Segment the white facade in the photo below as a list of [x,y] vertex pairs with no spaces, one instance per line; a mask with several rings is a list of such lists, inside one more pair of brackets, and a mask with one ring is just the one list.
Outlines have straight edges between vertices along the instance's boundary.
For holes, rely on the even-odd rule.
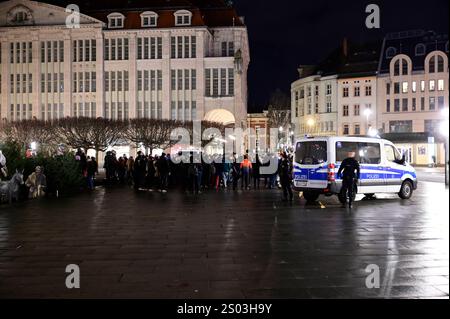
[[[174,27],[156,27],[158,13],[143,10],[140,16],[143,28],[126,28],[126,17],[119,12],[108,15],[107,22],[81,14],[79,28],[68,28],[65,23],[69,14],[63,8],[39,2],[23,0],[12,0],[0,3],[0,43],[1,47],[0,116],[3,120],[16,120],[36,118],[48,120],[70,116],[102,117],[120,119],[141,117],[186,120],[220,119],[225,117],[230,123],[230,113],[237,126],[245,125],[247,112],[247,73],[249,61],[249,51],[247,30],[245,26],[209,27],[205,25],[192,25],[192,13],[187,10],[180,10],[170,16],[174,23]],[[228,50],[223,51],[224,43]]]
[[338,83],[337,76],[326,76],[314,75],[297,80],[291,86],[291,119],[295,132],[295,136],[313,135],[322,136],[336,135],[338,126]]
[[370,128],[375,128],[377,123],[376,119],[377,115],[377,77],[374,75],[363,77],[347,77],[341,76],[338,81],[338,111],[338,135],[368,135]]
[[449,99],[449,78],[448,59],[447,54],[441,51],[433,51],[428,54],[423,56],[424,69],[413,71],[413,64],[412,60],[408,55],[400,54],[393,57],[389,64],[390,68],[389,73],[379,74],[377,82],[378,86],[377,92],[379,101],[378,116],[378,127],[382,128],[385,133],[411,133],[432,132],[439,128],[440,121],[443,120],[441,110],[448,107]]

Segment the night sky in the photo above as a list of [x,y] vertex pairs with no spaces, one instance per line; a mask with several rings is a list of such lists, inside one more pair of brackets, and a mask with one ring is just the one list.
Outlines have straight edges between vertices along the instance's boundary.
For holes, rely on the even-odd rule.
[[[305,1],[291,0],[279,0],[275,1],[263,0],[234,0],[234,4],[240,16],[245,16],[250,38],[251,61],[249,73],[249,112],[259,111],[266,107],[271,93],[278,88],[290,95],[290,84],[298,78],[297,67],[301,64],[315,64],[325,57],[334,49],[339,46],[343,38],[347,37],[350,41],[361,42],[370,41],[383,38],[386,33],[416,29],[434,30],[439,33],[448,33],[449,25],[449,0],[392,0],[388,1],[322,0]],[[365,11],[366,6],[372,3],[379,4],[381,12],[381,29],[368,29],[364,26],[367,15]]]

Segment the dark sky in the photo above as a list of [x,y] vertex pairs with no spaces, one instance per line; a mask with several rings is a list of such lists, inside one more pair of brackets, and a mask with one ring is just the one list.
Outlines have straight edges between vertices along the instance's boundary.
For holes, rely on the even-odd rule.
[[[279,88],[289,95],[290,89],[290,84],[298,78],[297,67],[301,64],[315,64],[325,57],[334,49],[339,46],[344,37],[348,37],[350,41],[361,42],[370,41],[383,38],[386,33],[414,29],[434,30],[439,33],[448,33],[449,25],[449,0],[391,0],[387,1],[323,0],[304,1],[294,0],[234,0],[234,4],[237,9],[238,14],[245,17],[249,33],[251,56],[251,61],[249,73],[249,112],[262,110],[266,105],[272,92]],[[379,4],[381,13],[381,29],[368,29],[364,26],[367,15],[365,11],[366,6],[372,3]]]

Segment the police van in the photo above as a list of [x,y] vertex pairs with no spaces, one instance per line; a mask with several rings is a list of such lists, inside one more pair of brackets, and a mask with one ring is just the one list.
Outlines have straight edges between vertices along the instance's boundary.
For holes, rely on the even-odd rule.
[[345,194],[341,194],[342,180],[338,178],[337,174],[342,161],[353,151],[356,155],[356,159],[360,164],[360,180],[355,185],[354,196],[360,193],[372,198],[376,193],[396,193],[403,199],[409,199],[417,188],[417,176],[414,168],[409,165],[392,142],[378,138],[346,136],[348,137],[314,137],[301,139],[296,142],[293,177],[293,186],[296,191],[303,192],[304,198],[308,201],[316,201],[321,194],[329,196],[338,195],[340,202],[346,202]]

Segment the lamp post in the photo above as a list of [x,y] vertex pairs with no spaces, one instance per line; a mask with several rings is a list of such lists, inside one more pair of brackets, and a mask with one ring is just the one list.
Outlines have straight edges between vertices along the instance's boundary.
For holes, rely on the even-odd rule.
[[311,118],[307,121],[308,128],[309,126],[309,130],[312,134],[312,131],[315,125],[315,120]]
[[366,108],[364,112],[364,114],[366,117],[366,135],[369,135],[369,119],[372,114],[372,113],[371,109],[367,108]]

